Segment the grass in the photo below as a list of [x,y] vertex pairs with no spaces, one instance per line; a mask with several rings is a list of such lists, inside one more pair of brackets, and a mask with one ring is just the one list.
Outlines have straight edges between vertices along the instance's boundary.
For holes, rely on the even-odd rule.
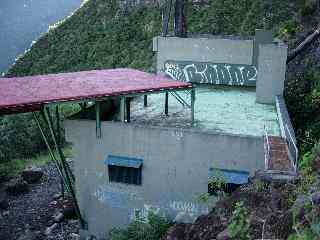
[[[22,159],[24,158],[14,159],[8,162],[0,163],[0,179],[3,177],[8,178],[15,177],[19,176],[24,169],[32,166],[41,167],[45,166],[47,164],[52,160],[47,152],[42,152],[44,153],[39,154],[32,158]],[[72,157],[72,151],[71,147],[67,147],[63,149],[66,158],[68,158]]]

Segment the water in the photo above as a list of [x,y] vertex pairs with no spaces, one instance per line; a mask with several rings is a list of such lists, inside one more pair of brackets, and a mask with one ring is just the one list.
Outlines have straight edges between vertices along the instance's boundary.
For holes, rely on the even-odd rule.
[[18,55],[23,54],[25,50],[29,48],[32,42],[38,38],[42,33],[46,32],[49,26],[64,18],[69,15],[81,5],[82,0],[0,0],[0,72],[4,72],[15,60]]

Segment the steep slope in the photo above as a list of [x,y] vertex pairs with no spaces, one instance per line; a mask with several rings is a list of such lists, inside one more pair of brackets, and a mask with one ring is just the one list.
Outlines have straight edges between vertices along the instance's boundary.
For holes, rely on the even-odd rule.
[[[126,1],[114,0],[87,0],[79,10],[72,16],[50,28],[48,32],[37,40],[29,51],[19,58],[13,66],[7,71],[7,76],[19,76],[106,68],[127,67],[142,69],[148,71],[154,71],[154,62],[152,50],[152,37],[158,35],[161,30],[161,6],[157,3],[149,5],[141,4],[133,8],[126,5]],[[301,38],[300,32],[306,33],[303,29],[306,25],[311,25],[309,20],[302,22],[298,9],[305,0],[208,0],[189,7],[188,20],[188,28],[190,33],[232,34],[237,35],[252,35],[256,28],[265,28],[272,29],[275,35],[289,42],[293,47]],[[306,140],[306,135],[311,136],[307,141],[313,141],[320,136],[320,132],[316,132],[317,124],[314,115],[317,108],[314,101],[318,101],[317,78],[318,74],[306,74],[307,65],[310,70],[309,63],[302,57],[301,60],[297,60],[293,69],[300,69],[301,75],[289,74],[287,97],[293,120],[301,142]],[[26,151],[32,154],[41,150],[43,148],[30,117],[26,115],[20,119],[15,116],[0,118],[0,135],[4,139],[8,139],[7,144],[0,144],[0,159],[8,159],[20,156],[24,156]],[[313,61],[312,69],[316,69],[317,62]],[[27,123],[21,120],[25,118],[29,119]],[[313,80],[305,81],[308,76]],[[307,13],[313,20],[313,14]],[[317,44],[313,47],[318,49]]]

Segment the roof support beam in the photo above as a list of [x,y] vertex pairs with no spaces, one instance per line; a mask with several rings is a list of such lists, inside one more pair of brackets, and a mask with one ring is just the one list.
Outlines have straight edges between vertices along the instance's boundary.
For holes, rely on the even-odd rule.
[[129,97],[127,97],[125,102],[126,106],[126,117],[127,123],[130,123],[131,119],[131,115],[130,110],[131,106],[130,108],[131,102],[131,98]]
[[169,94],[167,91],[165,94],[165,115],[168,116],[168,102]]
[[120,120],[121,122],[125,122],[125,114],[126,116],[125,111],[126,113],[125,106],[125,97],[121,97],[120,100]]
[[[56,116],[56,120],[57,136],[57,141],[60,148],[62,146],[61,141],[61,133],[60,122],[60,118],[59,105],[58,105],[54,108],[56,108],[56,113],[55,111]],[[64,192],[64,185],[62,177],[60,180],[62,181],[60,181],[61,189],[61,193],[64,200],[65,195]]]
[[145,96],[144,94],[144,107],[147,107],[148,103],[147,102],[148,100],[146,99],[148,99],[146,94]]
[[191,118],[192,124],[194,124],[195,114],[194,112],[195,108],[195,101],[196,99],[195,94],[195,90],[196,89],[192,88],[191,93]]
[[101,119],[100,117],[101,105],[99,101],[96,101],[95,105],[96,115],[96,136],[99,140],[102,136],[101,127]]

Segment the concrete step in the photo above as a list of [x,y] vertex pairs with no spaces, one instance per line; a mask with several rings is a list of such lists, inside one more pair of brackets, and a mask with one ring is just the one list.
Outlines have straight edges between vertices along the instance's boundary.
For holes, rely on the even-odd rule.
[[255,173],[255,177],[263,181],[269,182],[284,183],[292,182],[296,181],[297,177],[297,175],[295,172],[291,171],[278,171],[267,170],[263,171],[258,171]]

